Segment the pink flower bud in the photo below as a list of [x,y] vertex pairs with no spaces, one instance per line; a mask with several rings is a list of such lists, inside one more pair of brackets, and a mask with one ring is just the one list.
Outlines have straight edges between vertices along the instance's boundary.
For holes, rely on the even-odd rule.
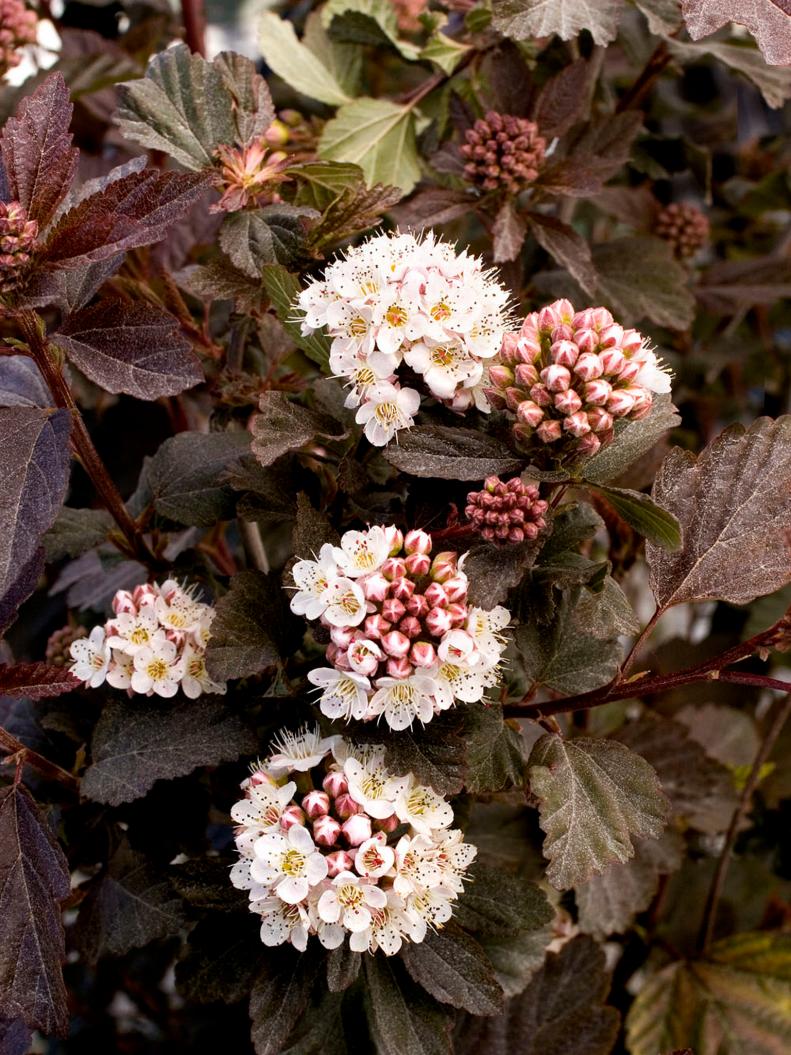
[[593,433],[589,433],[579,438],[577,446],[577,451],[579,455],[583,455],[589,457],[596,453],[601,447],[601,440]]
[[137,606],[134,601],[132,594],[126,590],[118,590],[114,596],[112,602],[113,611],[117,614],[127,613],[130,614],[137,614]]
[[575,413],[582,407],[582,401],[578,394],[572,389],[562,392],[555,393],[554,402],[555,408],[562,414],[567,415]]
[[150,606],[154,605],[159,597],[158,593],[151,584],[141,584],[134,588],[132,595],[134,603],[139,609],[145,606]]
[[363,808],[351,798],[347,791],[337,796],[334,803],[334,811],[341,820],[345,820],[361,812]]
[[541,358],[541,345],[537,336],[534,332],[529,335],[522,335],[517,342],[516,353],[516,358],[518,362],[526,365],[535,363]]
[[550,348],[550,352],[553,362],[559,365],[569,368],[573,367],[576,362],[579,355],[579,350],[577,346],[573,341],[567,340],[561,340],[554,343]]
[[584,353],[577,361],[575,368],[576,375],[583,381],[591,381],[602,376],[603,372],[603,367],[599,356],[593,353]]
[[507,408],[513,412],[524,397],[522,389],[515,387],[509,387],[505,393],[505,400]]
[[536,434],[543,443],[551,443],[560,439],[562,434],[562,427],[560,421],[556,420],[545,420],[537,427]]
[[280,825],[282,829],[287,831],[294,826],[304,826],[306,819],[305,813],[297,804],[289,804],[283,811],[280,818]]
[[620,348],[624,333],[623,327],[616,323],[613,323],[602,330],[600,334],[600,342],[603,348]]
[[276,786],[276,781],[268,773],[261,769],[255,769],[249,778],[249,785],[253,787],[261,785]]
[[[517,345],[519,334],[513,331],[506,331],[503,336],[499,357],[505,363],[515,363],[517,354]],[[496,385],[497,382],[493,380]]]
[[541,371],[540,376],[543,383],[550,392],[560,392],[568,389],[571,381],[571,374],[567,367],[553,364]]
[[326,654],[327,658],[337,669],[345,671],[351,670],[351,665],[348,656],[348,650],[341,649],[333,644],[327,646]]
[[550,336],[552,343],[558,343],[562,341],[570,341],[573,337],[573,329],[571,325],[567,323],[562,323],[552,329]]
[[323,789],[333,798],[338,796],[347,792],[348,786],[346,778],[342,771],[338,770],[331,770],[324,778],[322,785]]
[[404,634],[399,631],[391,631],[382,637],[382,647],[388,656],[399,658],[407,655],[410,648],[410,641]]
[[379,572],[375,572],[359,581],[361,585],[366,599],[376,603],[383,601],[387,595],[390,585],[389,581]]
[[[522,525],[521,530],[523,539],[534,540],[539,534],[539,526],[533,522],[529,522]],[[510,541],[521,541],[522,539],[516,540],[511,537]]]
[[642,335],[635,329],[629,329],[624,331],[623,337],[621,343],[621,349],[627,357],[631,357],[643,347],[644,339]]
[[426,532],[419,530],[411,530],[406,535],[404,541],[404,548],[407,554],[428,554],[431,552],[432,544],[431,536]]
[[[469,584],[466,575],[459,573],[443,584],[443,590],[448,602],[458,603],[466,601]],[[427,593],[431,590],[431,586],[428,587]],[[441,604],[437,604],[438,607],[445,607]]]
[[400,622],[398,628],[400,632],[410,639],[414,639],[420,635],[422,631],[422,625],[420,620],[414,616],[410,615],[406,615]]
[[376,614],[366,617],[364,625],[366,638],[380,640],[382,636],[392,629],[392,625],[379,614]]
[[358,814],[348,818],[343,824],[341,828],[342,834],[350,847],[356,847],[372,837],[372,831],[371,820],[366,814]]
[[576,437],[583,436],[591,431],[585,411],[579,411],[571,415],[564,420],[563,425],[564,430]]
[[414,668],[406,656],[402,657],[389,657],[386,664],[386,671],[388,676],[399,679],[409,678],[414,672]]
[[574,314],[574,310],[573,306],[569,300],[565,298],[561,298],[554,302],[553,306],[560,319],[563,324],[567,324],[572,321]]
[[492,387],[484,387],[483,392],[490,405],[494,409],[503,409],[507,406],[506,401],[502,394]]
[[442,583],[456,574],[457,568],[457,553],[453,551],[443,551],[435,556],[432,562],[430,573],[433,580],[437,582]]
[[385,833],[391,833],[397,828],[400,822],[396,814],[392,814],[391,816],[383,819],[378,819],[373,821],[373,828],[378,831]]
[[606,405],[607,409],[614,417],[619,418],[623,417],[629,414],[633,408],[634,402],[633,398],[626,390],[620,389],[616,389],[612,393]]
[[337,851],[326,856],[328,868],[328,877],[333,878],[344,871],[349,871],[352,869],[354,862],[352,855],[346,851]]
[[575,330],[590,329],[594,326],[593,308],[586,308],[576,313],[573,318],[572,323]]
[[596,329],[600,332],[613,323],[613,318],[610,312],[606,308],[600,307],[592,310],[592,328]]
[[587,405],[594,406],[605,406],[609,398],[612,391],[612,385],[602,378],[600,378],[586,383],[583,390],[584,398]]
[[538,314],[538,327],[540,331],[550,331],[562,322],[560,315],[556,310],[554,304],[541,308]]
[[451,603],[446,610],[451,620],[451,627],[455,628],[463,626],[466,622],[469,612],[466,603]]
[[309,792],[303,797],[301,805],[306,815],[309,819],[314,820],[319,817],[325,815],[329,812],[330,802],[328,794],[324,791],[314,789]]
[[516,416],[519,422],[530,428],[535,428],[544,419],[544,411],[540,406],[531,400],[524,400],[518,406],[516,412]]
[[[408,575],[411,577],[421,577],[428,574],[430,569],[431,559],[428,553],[413,553],[408,555],[405,562]],[[407,581],[408,580],[398,580],[398,582]]]
[[500,363],[493,363],[489,368],[489,378],[492,385],[499,390],[504,391],[514,383],[514,371],[509,367]]
[[529,394],[532,401],[541,408],[549,408],[552,404],[552,396],[544,384],[538,383],[531,387]]
[[536,336],[538,329],[538,312],[531,312],[524,318],[520,331],[520,335],[525,337]]
[[517,384],[527,390],[534,384],[538,382],[540,376],[534,365],[520,364],[515,370]]
[[600,353],[599,358],[605,374],[610,377],[619,375],[626,361],[622,351],[617,348],[608,348]]
[[599,338],[597,333],[593,329],[586,328],[575,331],[574,336],[574,341],[578,348],[580,353],[593,353],[597,351],[599,344]]
[[430,634],[435,637],[441,637],[451,629],[451,618],[446,608],[432,608],[428,613],[424,621],[426,627]]
[[335,818],[325,814],[316,818],[312,826],[312,830],[314,842],[319,845],[325,847],[330,847],[335,846],[339,839],[341,834],[341,824]]
[[[425,598],[431,608],[446,608],[449,602],[449,598],[443,586],[438,582],[434,581],[429,584],[425,591]],[[455,577],[455,574],[448,577],[448,581]]]
[[640,371],[642,364],[635,360],[626,360],[618,376],[618,381],[627,383],[634,380]]
[[390,587],[389,595],[405,604],[411,596],[416,588],[414,581],[405,576],[394,580]]
[[351,669],[360,674],[366,676],[372,675],[377,669],[382,656],[382,651],[374,641],[365,639],[353,642],[347,652],[347,658]]
[[587,412],[588,421],[594,433],[603,433],[613,428],[613,416],[603,408],[599,407],[595,407]]
[[423,668],[430,668],[436,661],[436,652],[434,647],[430,642],[422,641],[414,641],[410,650],[409,657],[411,661],[416,667]]
[[407,611],[411,615],[419,619],[424,618],[431,606],[424,595],[415,593],[405,602]]
[[386,620],[392,623],[396,623],[402,618],[406,611],[405,605],[398,599],[393,597],[389,597],[382,603],[381,614]]
[[393,525],[385,527],[385,534],[388,545],[388,552],[389,556],[395,556],[401,552],[403,545],[403,533]]
[[390,557],[382,564],[381,572],[386,579],[390,581],[403,577],[406,573],[405,562],[403,558],[395,557]]

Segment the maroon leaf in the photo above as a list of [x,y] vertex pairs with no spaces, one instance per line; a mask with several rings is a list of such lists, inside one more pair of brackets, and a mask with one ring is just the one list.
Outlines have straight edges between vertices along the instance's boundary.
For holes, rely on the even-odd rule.
[[165,172],[148,169],[141,172],[132,173],[107,185],[103,190],[82,201],[59,221],[43,253],[44,263],[61,268],[80,267],[87,263],[105,259],[121,251],[147,245],[161,240],[167,230],[201,195],[207,184],[207,177],[201,174]]
[[682,0],[682,11],[688,32],[694,41],[714,32],[731,21],[746,27],[755,38],[766,61],[769,65],[786,66],[791,65],[791,10],[786,0],[752,0],[751,4],[741,0]]
[[53,339],[86,376],[107,391],[115,394],[122,393],[146,400],[175,395],[201,382],[203,378],[199,360],[192,350],[189,342],[180,332],[177,320],[167,312],[147,303],[128,304],[120,300],[104,300],[69,317]]
[[592,68],[590,63],[583,59],[578,59],[548,81],[537,99],[533,115],[542,135],[546,137],[560,136],[585,115],[590,103]]
[[587,241],[570,226],[552,216],[532,212],[526,215],[532,232],[539,244],[562,266],[571,274],[587,293],[593,293],[597,283],[596,270],[592,262],[591,249]]
[[395,221],[402,229],[419,228],[446,223],[470,212],[474,205],[474,200],[467,194],[461,191],[439,187],[433,187],[417,191],[410,199],[389,210]]
[[34,93],[22,101],[15,116],[8,120],[3,130],[0,148],[7,174],[11,199],[18,201],[24,206],[30,219],[36,219],[41,229],[51,220],[70,187],[76,167],[79,152],[71,146],[69,127],[72,111],[68,89],[62,75],[55,72]]
[[24,786],[15,784],[0,790],[0,1016],[7,1019],[21,1018],[29,1027],[43,1032],[65,1034],[68,1026],[67,998],[61,968],[65,953],[64,933],[59,902],[70,893],[69,869],[66,860],[41,811]]
[[51,666],[44,663],[31,663],[29,664],[0,665],[0,694],[14,698],[38,699],[60,695],[78,688],[81,682],[63,667]]
[[629,159],[632,143],[642,125],[642,115],[636,111],[600,115],[575,133],[564,157],[548,165],[540,174],[534,185],[554,194],[584,197],[599,191],[603,183],[617,173]]
[[44,546],[40,546],[32,555],[19,572],[16,578],[7,587],[4,594],[0,598],[0,635],[15,621],[19,607],[32,593],[36,587],[38,580],[44,569],[45,559]]
[[67,410],[53,411],[34,407],[0,408],[0,450],[4,451],[0,469],[0,597],[10,589],[37,549],[41,535],[52,525],[64,499],[69,474],[70,456],[69,442],[70,416]]
[[500,208],[495,219],[492,230],[493,240],[493,258],[496,263],[511,261],[517,258],[521,250],[526,234],[526,224],[524,219],[517,210],[513,199],[507,199]]

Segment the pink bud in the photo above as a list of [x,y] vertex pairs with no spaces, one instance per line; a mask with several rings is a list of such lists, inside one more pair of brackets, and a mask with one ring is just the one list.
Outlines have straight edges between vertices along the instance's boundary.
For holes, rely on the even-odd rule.
[[621,382],[630,382],[634,380],[640,371],[642,365],[639,361],[633,360],[626,360],[619,374],[618,380]]
[[502,394],[496,389],[492,387],[484,387],[483,392],[486,398],[493,409],[503,409],[507,406],[506,401]]
[[599,345],[599,338],[597,333],[593,329],[586,328],[575,331],[574,340],[578,348],[581,353],[595,353]]
[[395,556],[401,552],[403,545],[403,533],[393,525],[385,527],[385,534],[388,545],[388,552],[390,556]]
[[584,353],[577,361],[575,368],[576,375],[583,381],[591,381],[602,376],[603,371],[603,367],[598,355],[591,353]]
[[137,607],[130,592],[126,590],[118,590],[114,596],[112,602],[113,611],[117,614],[127,613],[130,614],[137,614]]
[[343,650],[332,644],[327,646],[326,654],[327,658],[338,670],[348,671],[352,669],[348,656],[348,650]]
[[[425,598],[431,608],[445,608],[449,602],[449,598],[443,586],[438,582],[434,581],[429,584],[425,591]],[[455,574],[448,577],[448,581],[456,577]]]
[[403,616],[406,610],[403,602],[393,597],[389,597],[382,603],[381,614],[386,620],[392,623],[397,623]]
[[313,820],[328,813],[330,804],[329,797],[325,791],[315,790],[311,790],[302,798],[302,807],[306,815],[309,819]]
[[[448,602],[460,603],[466,600],[469,584],[466,575],[459,573],[443,583],[443,590]],[[429,585],[427,593],[432,589]],[[437,607],[444,607],[441,603]]]
[[457,553],[453,551],[443,551],[435,556],[432,562],[431,569],[431,577],[437,582],[442,583],[456,574],[457,568]]
[[406,615],[400,622],[398,628],[407,638],[413,639],[419,636],[422,630],[422,625],[419,619],[411,615]]
[[158,592],[154,588],[151,584],[141,584],[134,588],[132,595],[134,603],[139,608],[154,605],[159,596]]
[[555,326],[559,325],[562,321],[553,304],[545,307],[540,310],[538,314],[538,328],[542,331],[551,331]]
[[644,341],[643,337],[636,329],[629,329],[624,331],[623,338],[621,342],[621,349],[627,357],[630,357],[642,348]]
[[624,335],[623,327],[618,324],[613,323],[602,330],[600,334],[600,342],[603,348],[617,347],[621,347],[621,343]]
[[562,427],[560,421],[554,420],[545,420],[537,428],[536,433],[541,441],[545,443],[551,443],[560,439],[562,434]]
[[469,613],[466,603],[451,603],[446,610],[450,617],[452,628],[463,626],[466,622]]
[[441,637],[451,629],[451,618],[446,608],[432,608],[425,618],[424,622],[427,629],[432,636]]
[[360,580],[364,594],[366,599],[377,603],[383,601],[387,595],[390,584],[388,580],[379,572],[375,572]]
[[385,578],[390,581],[403,577],[406,573],[406,568],[404,559],[399,557],[389,557],[382,565],[381,571]]
[[493,363],[489,368],[489,378],[492,385],[499,390],[504,391],[514,383],[514,372],[510,367],[500,363]]
[[552,329],[550,337],[552,343],[558,343],[562,341],[570,341],[573,337],[573,329],[571,325],[567,323],[562,323]]
[[382,647],[388,656],[399,658],[407,655],[410,648],[410,641],[404,634],[399,631],[391,631],[382,637]]
[[590,329],[594,326],[593,308],[586,308],[581,311],[576,313],[573,318],[572,323],[576,330],[586,329]]
[[347,652],[347,658],[351,669],[360,674],[366,676],[372,675],[377,669],[382,656],[382,652],[378,645],[372,640],[361,639],[350,646]]
[[257,769],[250,774],[249,783],[253,787],[261,785],[276,786],[276,781],[268,773],[261,769]]
[[619,375],[626,361],[622,351],[617,348],[610,348],[603,351],[599,357],[605,374],[610,377]]
[[616,389],[612,393],[606,405],[608,410],[614,417],[619,418],[626,416],[632,410],[634,403],[633,397],[625,390],[621,389]]
[[549,408],[552,404],[552,396],[544,384],[538,383],[531,387],[529,394],[532,401],[541,408]]
[[591,430],[586,413],[582,411],[579,411],[571,415],[564,420],[563,425],[564,430],[576,437],[580,437],[590,432]]
[[425,617],[431,606],[423,594],[414,593],[406,602],[406,609],[409,614],[419,619]]
[[349,846],[358,846],[362,843],[371,838],[372,832],[371,820],[366,814],[358,814],[348,818],[343,824],[341,830],[343,835]]
[[613,426],[613,416],[603,408],[599,407],[595,407],[588,411],[587,415],[589,424],[594,433],[601,433],[610,430]]
[[304,826],[306,818],[305,814],[301,808],[295,804],[289,804],[283,811],[280,818],[280,825],[282,829],[287,831],[294,826]]
[[507,408],[513,412],[524,397],[522,389],[515,387],[509,387],[505,393],[505,400]]
[[[532,540],[538,537],[539,531],[539,526],[533,522],[529,522],[521,525],[521,531],[524,539]],[[520,541],[522,540],[517,540],[511,539],[511,541]]]
[[336,627],[334,626],[330,628],[330,635],[332,643],[339,648],[344,649],[348,648],[351,643],[361,636],[357,627]]
[[561,298],[554,302],[553,306],[560,320],[565,324],[571,322],[574,316],[574,310],[573,306],[569,300],[565,298]]
[[569,368],[573,367],[576,362],[579,355],[579,350],[577,346],[573,341],[567,340],[561,340],[554,343],[549,350],[554,363]]
[[540,376],[543,383],[550,392],[556,392],[565,391],[569,387],[571,380],[571,374],[567,367],[554,364],[542,370]]
[[324,778],[322,785],[324,790],[333,798],[342,794],[348,790],[348,786],[346,778],[342,771],[338,770],[331,770]]
[[504,363],[512,363],[516,361],[517,351],[518,333],[511,331],[506,331],[503,336],[499,357]]
[[613,318],[610,312],[603,307],[599,307],[592,310],[592,327],[600,332],[613,323]]
[[519,386],[527,390],[534,384],[538,382],[540,376],[534,365],[520,364],[516,369],[516,380]]
[[638,413],[651,407],[652,403],[652,394],[642,386],[636,385],[627,387],[624,392],[632,396],[634,403],[632,413],[638,412]]
[[580,455],[591,456],[597,452],[601,446],[601,440],[593,433],[588,433],[580,438],[577,445],[577,450]]
[[516,353],[516,358],[518,362],[526,365],[535,363],[541,358],[541,345],[537,336],[534,332],[529,335],[522,335],[517,342]]
[[351,798],[347,791],[338,795],[335,800],[334,807],[334,811],[341,820],[345,820],[361,812],[363,808]]
[[322,815],[315,820],[312,827],[313,837],[316,844],[326,847],[333,847],[338,841],[341,834],[341,825],[335,818],[328,815]]
[[536,335],[538,327],[538,312],[530,312],[524,319],[521,326],[520,334],[527,337]]
[[524,400],[517,406],[516,415],[518,421],[530,428],[535,428],[543,420],[544,412],[541,407],[531,400]]
[[328,877],[333,878],[342,872],[351,870],[354,862],[351,854],[346,851],[336,851],[336,852],[326,855],[326,859],[328,867]]
[[436,661],[436,653],[434,647],[430,642],[422,641],[417,641],[412,644],[409,655],[410,660],[416,667],[423,668],[430,668]]
[[555,408],[561,413],[565,415],[571,414],[577,412],[582,406],[582,401],[579,396],[573,389],[562,392],[555,393],[554,402]]
[[404,603],[411,597],[416,587],[414,581],[405,576],[394,580],[390,587],[390,596]]
[[600,378],[586,383],[583,390],[585,401],[587,405],[596,406],[604,406],[609,398],[612,391],[612,386],[604,379]]
[[[431,559],[428,553],[413,553],[408,555],[405,561],[407,572],[410,577],[421,577],[428,574],[430,567]],[[405,579],[397,582],[408,581]]]
[[387,833],[391,833],[397,828],[400,823],[396,814],[392,814],[390,817],[374,820],[373,826],[376,831]]
[[378,640],[385,634],[391,630],[392,625],[379,614],[376,614],[366,617],[364,625],[366,637],[371,639]]
[[431,536],[426,532],[419,530],[412,530],[407,533],[404,542],[404,548],[407,554],[428,554],[431,552],[432,544]]
[[414,668],[406,656],[402,657],[388,657],[386,665],[386,671],[388,676],[399,679],[409,678],[414,672]]

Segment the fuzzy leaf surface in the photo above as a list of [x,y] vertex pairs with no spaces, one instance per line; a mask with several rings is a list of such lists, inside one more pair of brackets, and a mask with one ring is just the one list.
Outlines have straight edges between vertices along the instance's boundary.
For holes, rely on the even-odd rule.
[[212,633],[206,653],[206,663],[212,677],[222,681],[258,673],[279,660],[279,652],[273,637],[285,616],[282,590],[273,577],[268,577],[253,569],[246,569],[232,578],[230,589],[216,604],[216,615],[212,625]]
[[0,407],[24,406],[29,407],[47,407],[52,405],[53,399],[34,361],[25,355],[7,355],[0,358]]
[[268,957],[253,987],[250,997],[250,1017],[252,1021],[251,1035],[256,1055],[278,1055],[286,1049],[288,1039],[299,1023],[308,1007],[312,988],[319,972],[319,960],[311,952],[300,953],[288,946],[277,949],[274,955]]
[[147,480],[154,506],[159,514],[184,525],[206,527],[213,526],[218,520],[232,518],[234,511],[234,494],[231,486],[223,482],[223,474],[234,468],[249,451],[250,440],[248,432],[229,431],[212,433],[183,432],[165,440],[148,465]]
[[260,413],[253,418],[251,429],[253,437],[251,448],[253,454],[262,465],[267,466],[289,451],[297,449],[317,435],[330,436],[338,432],[338,423],[327,415],[293,402],[284,392],[268,391],[262,394],[259,405]]
[[767,64],[775,66],[791,66],[791,8],[782,0],[750,0],[746,3],[735,0],[682,0],[682,11],[685,24],[692,39],[696,41],[711,34],[731,22],[745,26],[756,40]]
[[691,325],[695,312],[694,298],[688,288],[687,272],[673,257],[668,244],[660,239],[646,236],[632,236],[613,240],[596,246],[592,255],[599,279],[597,295],[627,321],[635,324],[645,317],[658,325],[683,331]]
[[398,469],[414,476],[476,481],[484,479],[487,475],[507,473],[520,468],[522,461],[498,440],[483,433],[467,429],[430,425],[405,430],[399,438],[399,444],[390,444],[384,451],[385,458]]
[[60,695],[75,690],[81,683],[63,667],[50,666],[42,662],[8,665],[0,665],[0,695],[16,698],[39,699]]
[[564,40],[572,39],[584,30],[588,30],[597,44],[605,45],[615,38],[622,6],[621,0],[503,0],[494,7],[493,26],[506,36],[519,40],[556,34]]
[[645,494],[631,489],[600,486],[595,489],[602,494],[623,520],[649,541],[659,548],[672,552],[678,551],[682,544],[680,527],[677,519]]
[[665,433],[679,424],[681,419],[669,396],[655,396],[649,415],[639,420],[630,422],[617,421],[614,440],[584,464],[581,473],[583,479],[594,484],[604,484],[617,479],[620,475],[640,458],[651,450]]
[[424,941],[416,944],[407,944],[402,951],[402,959],[411,977],[439,1002],[463,1009],[474,1015],[490,1015],[498,1013],[503,1007],[504,993],[496,979],[492,966],[480,945],[466,934],[455,922],[451,921],[440,930],[428,933]]
[[409,979],[400,963],[394,958],[365,956],[363,968],[366,985],[366,1013],[370,1029],[381,1055],[450,1055],[450,1019],[447,1013]]

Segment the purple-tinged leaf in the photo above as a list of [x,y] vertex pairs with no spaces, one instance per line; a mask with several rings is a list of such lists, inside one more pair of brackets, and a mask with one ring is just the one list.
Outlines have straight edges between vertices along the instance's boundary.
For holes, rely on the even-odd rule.
[[31,1041],[31,1032],[22,1019],[18,1018],[14,1020],[0,1020],[0,1055],[27,1055],[30,1049]]
[[0,596],[9,590],[38,547],[41,536],[52,525],[63,502],[69,477],[70,459],[70,414],[64,410],[54,412],[32,407],[0,408],[0,449],[4,452],[0,466]]
[[146,400],[175,395],[200,383],[204,379],[200,363],[188,340],[181,334],[177,320],[166,311],[146,303],[129,304],[120,300],[103,300],[70,316],[52,339],[88,378],[109,392],[126,394]]
[[546,138],[561,136],[575,124],[586,116],[590,106],[592,82],[595,76],[593,64],[583,59],[579,59],[564,68],[544,85],[536,101],[532,117],[539,127],[539,132]]
[[502,263],[514,260],[519,256],[527,233],[527,225],[524,218],[518,211],[514,199],[507,199],[499,209],[492,228],[493,244],[493,258],[496,263]]
[[0,635],[13,623],[16,618],[19,607],[34,591],[45,566],[45,555],[43,545],[35,551],[16,577],[0,597]]
[[52,405],[52,396],[34,361],[26,355],[0,356],[0,407],[47,407]]
[[10,198],[20,202],[26,210],[29,218],[37,221],[41,230],[49,223],[69,189],[76,169],[78,151],[71,147],[69,128],[72,111],[68,89],[61,74],[57,73],[47,78],[35,92],[21,102],[16,115],[6,122],[0,142],[0,150],[7,175]]
[[23,300],[24,306],[31,307],[57,306],[65,315],[78,310],[90,301],[104,283],[109,278],[120,268],[125,254],[121,252],[103,260],[64,270],[37,270],[31,276],[24,289]]
[[429,425],[415,427],[405,432],[398,445],[392,444],[382,452],[387,461],[403,472],[420,477],[443,477],[447,479],[473,481],[482,480],[488,475],[517,471],[524,462],[494,437],[468,429]]
[[0,790],[0,1015],[7,1019],[21,1018],[29,1028],[64,1035],[68,1026],[67,1000],[61,966],[65,953],[64,933],[59,902],[71,892],[67,861],[39,808],[24,786],[15,784]]
[[408,199],[389,211],[401,229],[420,229],[426,226],[441,225],[468,214],[474,207],[475,201],[470,195],[462,191],[437,187],[433,187],[419,190]]
[[13,698],[41,699],[60,695],[77,689],[81,682],[63,667],[51,666],[41,662],[35,663],[8,665],[0,665],[0,694]]
[[591,259],[591,249],[588,243],[574,228],[555,217],[531,211],[527,216],[531,231],[539,245],[549,253],[561,266],[565,268],[587,293],[591,294],[596,290],[597,279],[596,270]]
[[275,117],[274,105],[266,82],[256,69],[255,63],[245,56],[232,51],[220,52],[211,63],[221,74],[226,88],[230,93],[234,102],[233,114],[237,129],[237,135],[239,143],[246,144],[263,136]]
[[146,580],[147,574],[145,567],[137,561],[122,559],[112,547],[106,547],[101,551],[92,549],[64,566],[50,591],[51,596],[65,591],[67,605],[82,610],[91,609],[101,612],[108,606],[115,592],[121,589],[129,589]]
[[755,38],[767,64],[775,66],[791,66],[791,10],[785,0],[751,0],[747,3],[742,0],[682,0],[682,11],[687,30],[693,40],[698,40],[711,34],[731,22],[745,26]]
[[81,267],[88,263],[104,260],[122,251],[154,243],[162,239],[170,225],[186,212],[205,190],[207,179],[201,174],[165,172],[150,169],[142,172],[136,172],[110,183],[105,189],[84,200],[60,219],[43,251],[43,262],[50,267],[64,268]]
[[409,973],[415,981],[441,1003],[464,1009],[472,1014],[485,1016],[497,1014],[503,1009],[504,993],[496,979],[493,967],[481,946],[454,922],[452,920],[440,930],[429,932],[421,943],[409,943],[402,952],[402,959]]

